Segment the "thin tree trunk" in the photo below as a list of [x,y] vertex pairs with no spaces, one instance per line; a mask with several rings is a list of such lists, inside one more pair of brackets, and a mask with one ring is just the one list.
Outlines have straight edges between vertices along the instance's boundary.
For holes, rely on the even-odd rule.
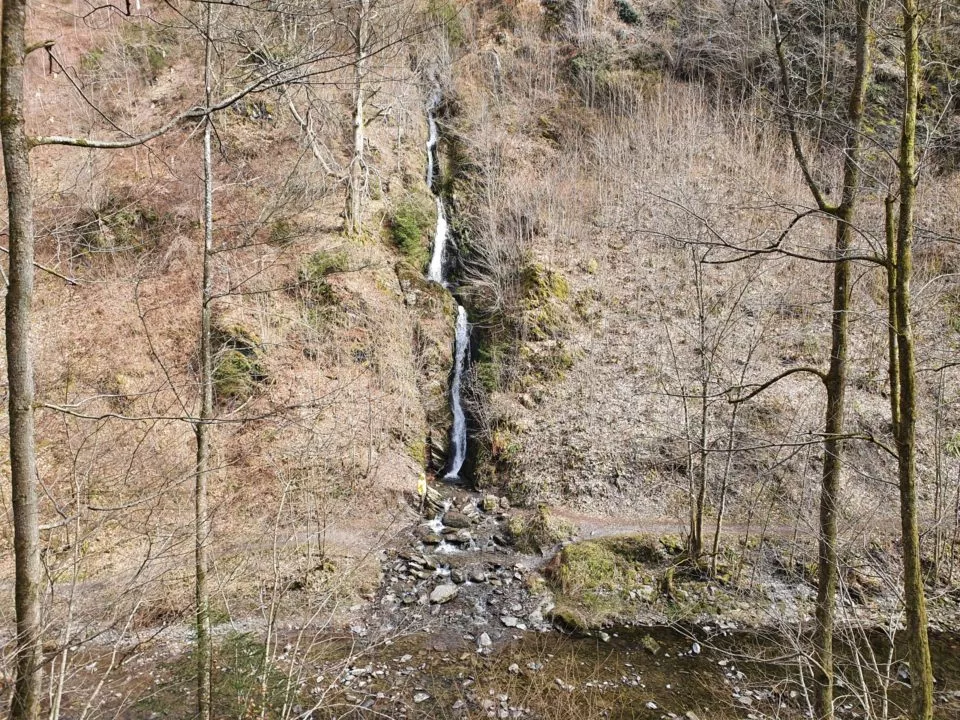
[[24,101],[24,81],[26,4],[24,0],[5,0],[2,13],[2,52],[0,60],[0,131],[7,188],[9,248],[9,275],[5,312],[12,506],[14,527],[16,640],[16,677],[10,716],[14,720],[34,720],[39,715],[41,692],[41,636],[40,589],[41,574],[38,517],[37,475],[34,434],[34,386],[32,360],[29,348],[34,274],[34,233],[29,145],[25,132]]
[[[726,448],[726,459],[721,482],[720,495],[711,551],[711,576],[716,577],[718,565],[718,558],[720,550],[720,540],[722,532],[726,506],[726,500],[734,450],[733,446],[735,441],[737,417],[740,405],[735,403],[732,408]],[[741,385],[744,379],[741,375]]]
[[852,240],[854,218],[860,184],[861,131],[866,93],[870,72],[870,50],[872,39],[870,24],[871,0],[857,0],[857,22],[856,70],[847,109],[847,133],[841,201],[835,212],[836,226],[830,365],[826,379],[827,401],[825,420],[824,456],[820,506],[820,533],[818,547],[818,587],[816,613],[815,643],[818,661],[814,669],[816,717],[822,720],[833,719],[834,662],[833,641],[838,573],[838,515],[842,477],[842,436],[844,432],[844,408],[846,381],[851,266],[847,258]]
[[918,35],[919,13],[916,0],[904,0],[902,20],[903,26],[905,84],[905,104],[900,144],[899,168],[900,184],[900,206],[897,239],[897,336],[900,386],[900,421],[897,435],[898,469],[901,509],[902,542],[904,561],[904,588],[911,672],[912,720],[930,720],[933,716],[933,675],[930,655],[922,571],[920,560],[919,534],[916,501],[916,471],[915,462],[916,408],[915,363],[910,303],[910,282],[912,270],[913,221],[917,171],[915,146],[919,81],[919,50]]
[[[200,383],[201,399],[200,420],[196,425],[195,521],[196,529],[195,561],[197,692],[198,716],[200,720],[209,720],[211,716],[211,687],[212,659],[209,596],[207,576],[209,567],[209,546],[211,527],[208,504],[208,484],[210,449],[210,421],[213,416],[213,370],[211,340],[211,309],[212,300],[211,259],[213,243],[213,175],[211,141],[212,129],[212,116],[208,114],[205,120],[203,141],[204,205],[203,241],[200,338]],[[205,4],[205,73],[206,107],[210,107],[212,88],[211,6]]]
[[698,350],[700,358],[699,397],[699,418],[698,461],[691,504],[689,556],[693,563],[698,564],[704,550],[703,525],[709,457],[707,445],[709,438],[708,426],[709,420],[709,402],[708,398],[709,382],[712,370],[708,357],[706,334],[706,310],[705,303],[703,269],[696,250],[692,250],[692,256],[697,298],[698,326]]
[[895,205],[895,198],[889,195],[885,200],[886,268],[888,308],[888,341],[891,423],[894,436],[898,434],[900,411],[900,387],[897,339],[898,332],[897,305],[897,235]]
[[369,0],[358,0],[357,17],[354,39],[356,56],[354,63],[354,129],[353,133],[354,147],[349,171],[347,205],[346,209],[347,231],[351,234],[360,234],[361,228],[363,177],[364,161],[363,157],[365,128],[364,109],[364,90],[365,58],[367,39],[367,28],[369,9]]

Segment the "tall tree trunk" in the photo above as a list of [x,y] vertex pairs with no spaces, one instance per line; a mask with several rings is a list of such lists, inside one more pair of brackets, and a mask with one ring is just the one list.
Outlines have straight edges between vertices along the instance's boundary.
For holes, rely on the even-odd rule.
[[889,195],[885,200],[886,275],[887,283],[888,317],[888,354],[890,390],[891,423],[894,436],[898,436],[900,412],[900,388],[898,350],[897,279],[897,240],[896,199]]
[[[195,561],[197,692],[198,714],[199,720],[209,720],[211,716],[211,689],[212,657],[210,623],[209,591],[207,577],[209,565],[209,546],[211,527],[208,504],[208,479],[210,468],[210,421],[213,416],[213,369],[211,339],[211,313],[212,295],[211,262],[213,242],[213,213],[212,116],[208,114],[204,122],[203,151],[204,195],[203,204],[203,240],[200,339],[200,381],[201,405],[199,422],[195,424],[196,447],[195,498],[195,524],[196,528]],[[209,113],[212,94],[212,70],[211,5],[205,3],[205,102]]]
[[354,146],[349,172],[346,214],[346,227],[349,234],[360,234],[361,228],[365,130],[364,101],[365,55],[367,50],[368,16],[370,11],[369,0],[358,0],[356,24],[354,31],[355,50],[354,71],[354,128],[353,132]]
[[904,48],[905,104],[901,135],[899,160],[900,200],[896,255],[897,274],[896,283],[897,341],[900,392],[899,425],[897,433],[898,468],[901,509],[901,525],[904,562],[904,593],[906,609],[913,705],[912,720],[930,720],[933,716],[933,675],[930,655],[920,551],[916,498],[916,416],[915,363],[910,303],[910,282],[912,270],[913,221],[917,174],[915,145],[919,86],[919,55],[918,32],[919,14],[916,0],[904,0],[902,22]]
[[29,347],[34,276],[34,235],[29,144],[25,132],[24,84],[26,0],[5,0],[2,13],[2,52],[0,59],[0,124],[7,191],[9,247],[9,276],[5,310],[12,505],[14,525],[16,641],[16,677],[10,716],[13,720],[34,720],[39,714],[41,691],[40,585],[41,573],[39,545],[37,477],[34,431],[34,386],[32,360]]
[[846,380],[851,267],[848,259],[853,233],[853,225],[860,184],[861,131],[866,93],[870,72],[870,49],[872,40],[870,26],[870,0],[857,0],[857,22],[856,71],[847,108],[847,128],[841,201],[835,211],[836,223],[830,365],[826,379],[827,399],[825,421],[824,458],[819,516],[820,520],[820,533],[818,545],[818,584],[815,638],[817,661],[815,665],[815,714],[821,720],[832,720],[834,713],[833,703],[834,671],[833,637],[838,576],[838,515],[842,477],[842,436],[845,430],[844,411]]

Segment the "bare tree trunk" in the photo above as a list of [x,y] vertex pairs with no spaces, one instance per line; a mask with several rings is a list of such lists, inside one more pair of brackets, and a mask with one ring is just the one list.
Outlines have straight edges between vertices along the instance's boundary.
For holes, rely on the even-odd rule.
[[358,0],[357,17],[354,32],[355,51],[356,55],[354,65],[354,148],[349,171],[346,213],[346,229],[349,234],[359,234],[361,230],[362,198],[363,187],[365,118],[364,117],[364,92],[365,56],[367,49],[367,29],[369,10],[369,0]]
[[[732,409],[728,429],[725,464],[722,476],[719,502],[713,537],[711,555],[711,576],[716,577],[717,573],[721,534],[722,532],[726,506],[726,501],[734,451],[734,444],[736,436],[737,422],[737,417],[740,405],[735,403]],[[743,375],[741,375],[741,385],[743,382]],[[744,368],[748,367],[745,362]]]
[[[834,716],[834,658],[833,643],[838,575],[838,515],[842,477],[842,436],[844,432],[844,408],[846,380],[851,267],[848,258],[853,232],[852,227],[860,184],[861,131],[866,93],[870,75],[870,50],[872,42],[870,23],[871,0],[857,0],[855,72],[846,112],[847,133],[840,204],[831,210],[836,222],[830,366],[825,381],[827,396],[825,420],[824,455],[819,517],[818,566],[818,585],[814,639],[816,658],[814,669],[815,699],[815,715],[818,720],[831,720]],[[813,181],[803,156],[795,126],[791,125],[792,141],[806,179],[819,205],[824,208],[823,194]],[[782,51],[778,48],[782,73],[786,72]]]
[[[204,218],[203,226],[204,236],[203,241],[200,340],[200,379],[201,405],[199,422],[195,424],[196,446],[195,499],[195,520],[196,530],[195,561],[197,692],[198,716],[200,720],[209,720],[211,716],[211,686],[212,660],[208,582],[210,527],[208,500],[208,484],[210,445],[210,421],[213,415],[213,370],[211,340],[211,310],[212,298],[211,259],[213,243],[213,175],[211,141],[212,129],[212,116],[208,114],[204,122],[203,152],[204,192],[203,208]],[[211,5],[205,3],[205,92],[206,108],[210,108],[212,89]]]
[[916,0],[904,0],[902,19],[904,49],[905,101],[898,166],[900,182],[900,204],[896,252],[897,337],[900,391],[899,425],[897,435],[898,468],[901,509],[901,523],[904,564],[904,592],[908,634],[913,705],[912,720],[931,720],[933,716],[933,675],[930,655],[922,571],[920,560],[919,534],[916,501],[916,469],[915,462],[916,408],[915,363],[910,303],[910,282],[912,270],[913,221],[917,168],[915,146],[919,84],[919,50],[918,35],[919,13]]
[[709,382],[713,369],[711,365],[712,351],[707,349],[706,324],[707,307],[704,292],[704,280],[701,259],[695,248],[692,252],[692,260],[697,300],[698,343],[697,347],[700,359],[699,376],[699,412],[698,463],[691,500],[689,556],[693,563],[698,565],[704,549],[703,529],[709,457],[707,445],[709,441],[708,425],[709,421]]
[[34,387],[32,361],[29,348],[34,274],[34,234],[29,144],[25,133],[24,84],[26,0],[5,0],[2,13],[2,55],[0,61],[0,131],[7,188],[9,245],[9,277],[5,310],[11,483],[14,529],[16,638],[16,677],[10,716],[14,720],[34,720],[39,714],[41,692],[40,551],[38,517],[37,475],[34,434]]
[[887,281],[888,316],[888,341],[891,423],[894,436],[898,434],[900,411],[900,387],[897,336],[898,332],[897,307],[897,235],[895,206],[896,202],[894,197],[888,196],[885,200],[886,273]]

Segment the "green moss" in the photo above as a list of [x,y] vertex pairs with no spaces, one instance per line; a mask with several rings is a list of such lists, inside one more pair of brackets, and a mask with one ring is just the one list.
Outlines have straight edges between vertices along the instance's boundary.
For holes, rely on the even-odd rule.
[[302,299],[312,305],[331,305],[337,303],[337,294],[327,278],[331,275],[344,272],[348,269],[349,260],[347,255],[344,251],[333,252],[322,250],[311,254],[298,270],[298,285]]
[[393,209],[389,224],[391,236],[394,243],[411,265],[418,269],[422,269],[429,259],[429,238],[436,225],[436,209],[423,195],[408,195]]
[[667,534],[660,537],[659,542],[670,555],[679,555],[683,553],[685,548],[682,539],[677,535]]
[[528,553],[539,553],[571,538],[576,529],[569,523],[551,515],[545,506],[540,506],[535,513],[528,518],[518,515],[511,517],[507,525],[507,531],[516,548],[521,552]]
[[260,340],[252,333],[237,325],[225,327],[215,327],[211,340],[216,351],[214,356],[213,383],[215,400],[221,404],[246,400],[269,378],[262,363],[262,353]]
[[656,602],[656,594],[653,589],[653,576],[663,569],[668,557],[656,536],[637,534],[577,542],[566,545],[561,552],[547,567],[547,577],[557,594],[557,604],[576,609],[584,626],[595,627],[610,619],[631,617],[642,603]]
[[426,467],[427,461],[427,444],[423,438],[419,438],[408,443],[406,447],[408,455],[412,458],[422,467]]
[[533,262],[526,264],[521,273],[521,281],[523,289],[522,312],[522,324],[527,338],[538,341],[560,337],[565,334],[569,326],[569,312],[566,303],[570,295],[569,283],[562,273],[549,269],[538,263]]
[[554,298],[565,302],[569,296],[569,283],[562,273],[547,268],[539,263],[533,262],[526,265],[523,270],[522,279],[526,297],[531,300],[547,300]]

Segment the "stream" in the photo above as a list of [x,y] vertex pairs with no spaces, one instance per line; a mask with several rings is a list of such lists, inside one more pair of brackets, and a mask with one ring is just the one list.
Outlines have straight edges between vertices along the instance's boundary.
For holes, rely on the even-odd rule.
[[[450,389],[450,402],[453,419],[449,436],[449,450],[443,479],[452,481],[459,480],[467,451],[467,429],[465,413],[462,404],[462,382],[467,363],[470,338],[470,325],[466,309],[458,303],[455,327],[454,359]],[[450,264],[447,259],[450,236],[446,210],[437,182],[439,163],[437,155],[437,147],[439,136],[435,112],[441,100],[438,92],[432,96],[427,109],[427,115],[429,132],[426,146],[427,158],[426,183],[436,202],[437,220],[430,261],[426,277],[430,281],[452,290],[447,274]]]

